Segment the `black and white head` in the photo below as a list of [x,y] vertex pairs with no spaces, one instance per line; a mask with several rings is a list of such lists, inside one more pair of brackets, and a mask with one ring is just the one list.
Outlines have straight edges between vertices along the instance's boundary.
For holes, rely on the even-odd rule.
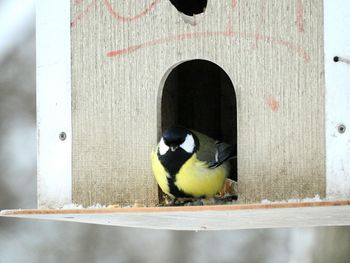
[[198,147],[196,144],[197,139],[195,135],[189,130],[185,128],[177,126],[175,126],[166,130],[163,134],[160,141],[158,150],[160,155],[164,155],[168,153],[180,152],[182,151],[189,154],[193,154]]
[[163,133],[158,146],[158,157],[165,168],[172,174],[176,174],[183,164],[198,150],[199,146],[199,142],[197,136],[189,130],[183,127],[175,126],[168,129]]

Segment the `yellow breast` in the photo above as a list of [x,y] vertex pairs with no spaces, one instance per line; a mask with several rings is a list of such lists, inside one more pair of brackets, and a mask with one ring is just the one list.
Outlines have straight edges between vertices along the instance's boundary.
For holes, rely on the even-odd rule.
[[[223,185],[224,181],[228,174],[229,168],[227,164],[224,164],[216,168],[208,168],[206,163],[198,160],[195,153],[190,159],[186,161],[176,176],[175,185],[181,190],[185,193],[191,195],[195,197],[199,197],[203,196],[207,197],[211,197],[220,191]],[[152,164],[152,168],[155,178],[163,192],[170,196],[174,197],[170,192],[167,178],[170,176],[165,169],[158,159],[156,151],[153,151],[151,157]]]
[[208,168],[206,163],[198,160],[195,153],[190,159],[186,161],[176,176],[176,180],[175,185],[182,191],[195,197],[205,196],[210,198],[220,191],[223,185],[224,181],[228,174],[229,168],[227,164],[224,164],[216,168]]
[[152,167],[153,173],[155,177],[158,184],[164,193],[170,196],[174,196],[170,194],[170,191],[168,185],[167,177],[169,177],[169,175],[166,171],[162,164],[160,162],[157,156],[156,150],[152,152],[151,157]]

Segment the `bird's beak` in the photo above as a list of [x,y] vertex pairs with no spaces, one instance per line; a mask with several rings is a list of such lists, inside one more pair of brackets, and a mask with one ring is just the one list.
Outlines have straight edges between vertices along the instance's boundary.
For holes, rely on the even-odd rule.
[[170,146],[171,151],[174,152],[178,147],[179,146]]

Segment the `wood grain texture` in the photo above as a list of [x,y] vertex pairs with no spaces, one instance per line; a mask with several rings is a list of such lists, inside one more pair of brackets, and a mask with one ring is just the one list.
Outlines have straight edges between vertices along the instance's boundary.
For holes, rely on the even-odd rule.
[[318,0],[304,1],[273,0],[256,2],[250,1],[210,0],[205,13],[196,19],[196,27],[186,23],[169,1],[106,1],[72,1],[72,103],[73,137],[73,202],[88,205],[96,203],[109,204],[115,203],[126,204],[140,203],[148,205],[158,202],[157,187],[151,173],[149,157],[151,149],[155,145],[161,124],[159,108],[164,76],[175,64],[192,59],[204,59],[214,62],[224,69],[231,79],[237,96],[237,120],[238,174],[240,202],[249,203],[263,199],[278,200],[325,195],[324,122],[323,4]]
[[155,229],[188,230],[225,230],[240,229],[290,227],[331,226],[339,226],[350,225],[350,200],[338,200],[336,201],[306,202],[302,203],[287,203],[232,205],[188,207],[162,207],[140,208],[95,209],[30,210],[8,210],[0,211],[0,216],[25,218],[34,219],[45,219],[107,225],[114,226],[118,226],[137,227]]

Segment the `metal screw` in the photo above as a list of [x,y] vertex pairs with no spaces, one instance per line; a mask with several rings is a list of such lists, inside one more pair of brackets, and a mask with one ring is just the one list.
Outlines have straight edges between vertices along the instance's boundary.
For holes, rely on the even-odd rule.
[[342,62],[348,64],[350,64],[350,59],[349,59],[342,57],[338,56],[334,56],[333,59],[334,62]]
[[337,128],[338,132],[341,134],[345,133],[346,129],[346,126],[343,124],[339,124]]
[[61,132],[59,135],[59,139],[63,141],[65,140],[67,136],[65,132]]

